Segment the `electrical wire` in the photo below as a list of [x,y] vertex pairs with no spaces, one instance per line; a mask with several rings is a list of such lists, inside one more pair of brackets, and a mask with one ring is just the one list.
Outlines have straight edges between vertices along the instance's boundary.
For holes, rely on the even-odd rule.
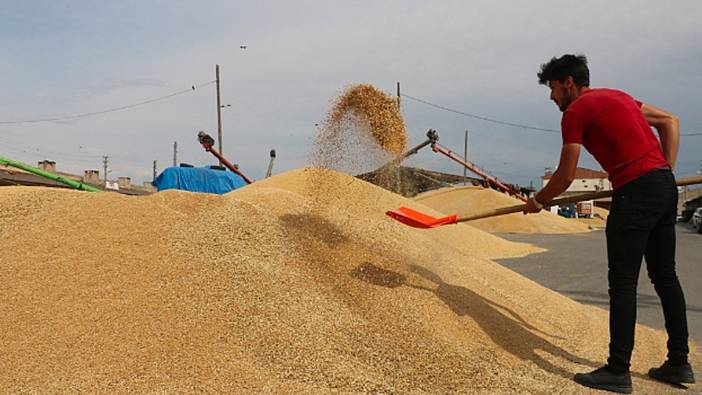
[[[7,150],[17,153],[26,158],[41,159],[45,159],[49,157],[55,158],[60,160],[62,164],[68,164],[77,167],[85,167],[87,163],[97,163],[101,162],[103,157],[101,155],[81,153],[71,153],[42,149],[35,147],[31,147],[25,143],[21,143],[0,139],[0,151]],[[0,121],[0,125],[22,124],[71,120],[80,119],[102,114],[125,110],[152,103],[164,100],[177,96],[192,92],[199,88],[214,84],[217,80],[213,80],[197,85],[193,85],[189,88],[166,95],[123,106],[103,110],[72,115],[14,121]],[[8,134],[18,135],[19,134],[7,131]],[[26,149],[21,148],[23,145]],[[116,157],[111,155],[110,158]]]
[[33,152],[50,156],[59,156],[63,158],[87,160],[90,159],[98,159],[102,157],[101,155],[94,154],[76,153],[72,153],[50,150],[34,147],[24,143],[20,143],[12,141],[2,138],[0,138],[0,146],[8,148],[17,150],[21,150],[26,153]]
[[493,174],[493,173],[498,175],[514,177],[527,178],[533,177],[533,175],[517,174],[508,172],[498,171],[489,171],[491,172],[487,174]]
[[213,80],[199,85],[194,85],[187,89],[176,92],[163,96],[128,105],[108,109],[104,110],[84,113],[73,115],[55,117],[23,120],[15,121],[0,121],[0,124],[21,124],[60,121],[72,120],[89,117],[102,114],[125,110],[152,103],[168,99],[172,97],[195,91],[195,90],[212,84],[217,80]]
[[461,111],[452,109],[444,106],[439,105],[405,94],[401,94],[401,96],[424,104],[435,108],[454,113],[477,119],[498,124],[532,130],[544,132],[557,133],[561,133],[560,130],[545,128],[535,127],[516,123],[498,120],[482,116]]
[[[453,109],[443,106],[421,99],[405,94],[400,94],[401,97],[404,97],[429,106],[446,111],[485,121],[503,125],[544,132],[561,133],[560,130],[545,128],[535,127],[527,125],[504,121],[490,118]],[[687,132],[679,134],[682,136],[701,136],[702,132]]]

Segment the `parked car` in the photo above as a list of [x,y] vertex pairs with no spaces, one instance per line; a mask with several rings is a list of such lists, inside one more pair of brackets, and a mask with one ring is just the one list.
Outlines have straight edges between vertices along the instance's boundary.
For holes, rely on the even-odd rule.
[[692,222],[693,226],[697,229],[697,233],[698,233],[702,234],[702,207],[699,207],[694,211],[691,222]]
[[575,204],[568,204],[564,205],[560,205],[558,208],[558,215],[562,216],[566,218],[575,218],[577,213],[576,206]]

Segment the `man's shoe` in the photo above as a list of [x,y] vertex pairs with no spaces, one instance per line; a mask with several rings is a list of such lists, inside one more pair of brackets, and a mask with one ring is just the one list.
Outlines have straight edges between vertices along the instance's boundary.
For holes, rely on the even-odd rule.
[[690,384],[695,383],[693,372],[690,364],[678,365],[672,365],[667,361],[659,368],[653,368],[649,370],[648,375],[652,378],[663,382],[675,384]]
[[584,386],[597,389],[601,389],[619,393],[624,393],[628,394],[632,393],[632,386],[631,377],[629,372],[617,374],[610,371],[606,365],[589,373],[577,373],[574,377],[574,381]]

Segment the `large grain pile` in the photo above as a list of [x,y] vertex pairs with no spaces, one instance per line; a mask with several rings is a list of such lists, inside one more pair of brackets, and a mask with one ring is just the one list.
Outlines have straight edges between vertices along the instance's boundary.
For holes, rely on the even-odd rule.
[[[491,189],[472,186],[467,187],[460,187],[446,188],[417,195],[414,199],[418,202],[433,208],[445,214],[471,215],[486,212],[498,208],[523,204],[520,200]],[[542,211],[536,214],[523,215],[522,212],[482,219],[468,222],[470,225],[490,232],[528,233],[541,233],[548,234],[585,232],[589,230],[588,224],[578,221],[564,218],[546,211]]]
[[[527,245],[510,243],[463,224],[424,231],[398,224],[381,213],[402,204],[431,212],[427,207],[336,171],[307,169],[285,173],[222,196],[167,191],[144,197],[13,187],[0,188],[0,207],[4,225],[0,232],[0,393],[33,392],[112,392],[347,393],[593,393],[571,382],[572,373],[589,370],[603,361],[607,351],[607,315],[603,310],[579,304],[518,275],[483,257],[524,254],[534,250]],[[641,378],[641,373],[665,358],[665,335],[661,332],[638,326],[633,366],[635,387],[643,393],[674,393],[679,390]],[[324,183],[325,196],[313,197],[307,185]],[[29,199],[40,202],[29,214],[23,201]],[[699,362],[699,351],[693,346],[693,363]]]

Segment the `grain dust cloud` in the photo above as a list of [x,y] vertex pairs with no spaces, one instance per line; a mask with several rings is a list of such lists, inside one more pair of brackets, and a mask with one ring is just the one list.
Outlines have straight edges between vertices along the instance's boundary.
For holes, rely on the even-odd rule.
[[366,179],[388,190],[398,193],[411,189],[411,180],[403,178],[399,162],[388,164],[403,154],[407,147],[408,135],[401,113],[395,98],[369,84],[356,84],[348,87],[333,101],[326,117],[319,127],[312,152],[312,166],[319,168],[331,169],[353,175],[372,174]]
[[312,165],[319,167],[330,168],[352,174],[357,174],[374,170],[403,152],[406,148],[408,138],[403,119],[396,102],[390,95],[368,84],[357,84],[349,87],[334,100],[326,117],[320,125],[313,150]]

